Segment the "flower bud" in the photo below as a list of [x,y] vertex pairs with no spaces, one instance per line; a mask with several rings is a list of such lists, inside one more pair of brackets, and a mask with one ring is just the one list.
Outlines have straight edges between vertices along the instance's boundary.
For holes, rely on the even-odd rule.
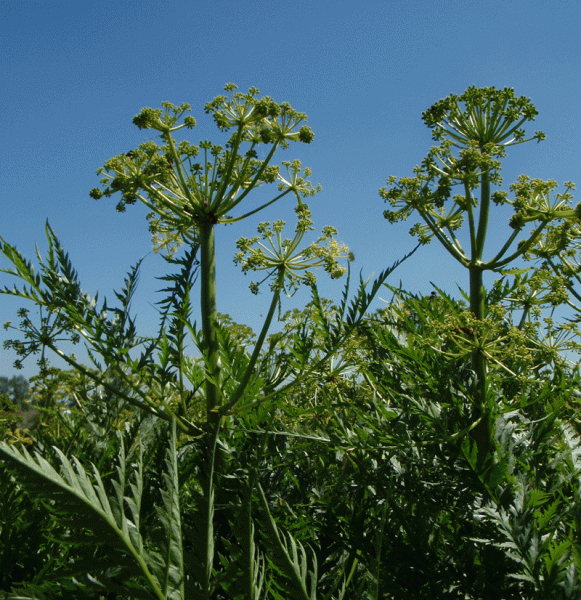
[[299,131],[299,141],[305,143],[309,144],[313,141],[314,137],[314,133],[312,131],[309,126],[304,125]]

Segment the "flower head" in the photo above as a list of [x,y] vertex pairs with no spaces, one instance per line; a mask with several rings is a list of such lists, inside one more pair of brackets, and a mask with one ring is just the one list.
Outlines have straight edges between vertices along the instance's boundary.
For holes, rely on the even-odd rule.
[[259,224],[258,231],[259,235],[252,238],[240,238],[237,243],[238,252],[235,256],[235,263],[241,265],[244,273],[251,271],[267,271],[266,277],[260,283],[252,282],[251,287],[252,293],[258,293],[259,285],[274,275],[280,275],[274,280],[282,283],[282,289],[290,296],[298,289],[300,284],[312,285],[317,281],[312,269],[322,267],[333,278],[341,277],[347,270],[339,261],[343,259],[350,261],[355,259],[347,246],[337,241],[334,237],[337,233],[336,229],[330,226],[324,227],[320,236],[317,240],[302,250],[299,246],[305,234],[313,229],[310,211],[305,203],[299,203],[295,209],[297,216],[297,224],[295,228],[295,236],[291,239],[283,239],[282,234],[285,225],[285,221],[265,222]]

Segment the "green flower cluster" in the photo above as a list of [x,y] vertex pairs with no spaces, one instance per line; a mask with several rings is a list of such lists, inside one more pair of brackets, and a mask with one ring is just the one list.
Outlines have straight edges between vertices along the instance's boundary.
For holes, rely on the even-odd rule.
[[326,226],[317,240],[304,248],[299,248],[304,236],[309,231],[313,231],[311,212],[306,204],[300,202],[295,208],[297,223],[293,239],[282,239],[282,232],[286,223],[281,220],[260,223],[258,227],[259,236],[249,238],[241,237],[237,243],[237,252],[234,259],[235,263],[241,265],[244,273],[251,271],[266,271],[268,275],[261,281],[251,283],[250,288],[256,295],[261,284],[273,275],[279,275],[274,279],[273,286],[280,286],[287,295],[293,295],[301,284],[311,285],[317,281],[312,269],[322,267],[333,278],[338,278],[344,275],[347,269],[338,262],[343,259],[349,262],[354,260],[354,256],[347,246],[337,241],[334,237],[338,234],[334,227]]
[[[219,96],[205,105],[205,112],[211,115],[221,131],[231,131],[230,137],[223,146],[204,141],[194,145],[186,141],[176,141],[173,136],[182,128],[191,129],[197,124],[193,117],[183,115],[191,109],[188,104],[175,105],[164,101],[160,109],[144,108],[132,120],[139,129],[150,129],[160,132],[161,142],[148,141],[127,153],[113,157],[98,171],[103,187],[91,189],[90,196],[96,199],[122,194],[116,209],[120,211],[139,200],[149,208],[148,220],[155,250],[163,249],[171,256],[183,241],[190,244],[196,241],[200,227],[241,220],[290,193],[300,197],[312,195],[321,188],[312,186],[308,179],[310,172],[306,169],[301,173],[299,161],[283,163],[287,168],[288,177],[280,176],[280,166],[269,164],[278,148],[287,148],[290,142],[310,143],[315,136],[306,124],[306,114],[295,111],[287,102],[278,104],[269,97],[258,98],[259,91],[253,87],[246,93],[237,92],[235,84],[228,84],[225,89],[230,96]],[[272,200],[239,216],[231,216],[232,212],[252,189],[277,182],[280,193]],[[266,157],[261,159],[258,150],[264,146]]]

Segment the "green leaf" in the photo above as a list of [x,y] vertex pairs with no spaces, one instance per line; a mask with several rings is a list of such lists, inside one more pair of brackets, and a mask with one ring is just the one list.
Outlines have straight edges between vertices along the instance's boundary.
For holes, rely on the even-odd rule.
[[[165,596],[150,569],[152,560],[143,549],[139,532],[135,524],[126,517],[123,508],[123,496],[122,491],[125,484],[124,464],[125,456],[122,443],[120,455],[120,481],[115,482],[116,495],[110,498],[107,494],[101,477],[94,464],[92,479],[78,460],[73,458],[73,463],[56,447],[54,449],[62,465],[62,475],[55,470],[50,463],[37,453],[33,456],[24,449],[20,451],[7,443],[0,442],[0,455],[6,460],[8,468],[14,472],[18,480],[28,492],[53,502],[49,508],[56,518],[63,520],[75,532],[86,533],[98,544],[103,544],[111,551],[119,551],[129,559],[133,572],[138,571],[142,580],[142,590],[146,589],[160,600],[184,596]],[[142,471],[137,471],[138,485],[132,487],[132,493],[140,492],[139,481]],[[131,589],[126,589],[123,593],[136,598]],[[137,504],[139,500],[133,497],[133,504]]]
[[300,542],[295,540],[291,535],[280,531],[271,513],[262,487],[258,484],[259,493],[265,516],[265,538],[273,553],[266,556],[269,562],[274,564],[284,575],[288,585],[280,584],[290,593],[294,593],[293,598],[304,600],[316,600],[317,572],[317,565],[316,556],[312,552],[312,569],[308,568],[308,558],[306,550]]
[[156,509],[161,522],[167,533],[166,543],[162,551],[163,562],[155,565],[155,572],[162,584],[162,590],[168,600],[183,600],[185,579],[184,570],[181,524],[179,490],[176,431],[175,419],[172,423],[170,443],[165,460],[167,469],[163,475],[166,489],[161,491],[163,504]]

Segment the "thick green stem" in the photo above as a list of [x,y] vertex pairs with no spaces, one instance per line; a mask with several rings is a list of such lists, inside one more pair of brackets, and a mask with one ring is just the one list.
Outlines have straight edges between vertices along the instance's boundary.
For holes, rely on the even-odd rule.
[[215,478],[217,463],[219,460],[218,437],[219,433],[219,424],[216,424],[212,433],[209,435],[207,453],[207,471],[205,480],[203,480],[204,496],[202,513],[204,532],[204,545],[203,552],[204,572],[203,581],[201,582],[202,592],[201,598],[204,600],[210,600],[212,589],[212,579],[214,558],[215,550],[214,546]]
[[471,263],[469,267],[470,285],[470,310],[478,320],[483,320],[485,316],[485,291],[483,285],[483,270],[477,265]]
[[[474,241],[469,269],[470,279],[470,308],[476,319],[482,321],[485,316],[485,300],[486,294],[483,284],[483,278],[482,259],[488,224],[490,204],[490,182],[488,173],[482,173],[481,178],[481,195],[479,219],[476,237]],[[486,387],[486,365],[484,357],[479,349],[474,349],[472,357],[473,367],[476,373],[479,392],[479,404],[483,403]]]
[[490,181],[489,174],[485,172],[481,176],[481,194],[479,218],[478,227],[476,237],[475,252],[471,259],[474,263],[483,261],[482,260],[489,219],[490,203]]
[[244,550],[242,559],[244,567],[243,570],[243,585],[245,592],[245,597],[249,600],[255,600],[256,596],[255,579],[255,571],[254,554],[255,556],[253,533],[254,535],[251,508],[251,501],[252,491],[249,487],[244,493],[242,519],[242,545]]
[[[486,293],[483,284],[483,270],[472,264],[469,268],[470,278],[470,307],[471,311],[478,320],[482,321],[485,317],[485,299]],[[472,357],[473,368],[477,375],[479,394],[479,401],[482,402],[485,393],[486,385],[486,363],[484,357],[479,349],[474,349]]]
[[200,266],[201,280],[201,310],[202,328],[207,354],[207,366],[208,378],[206,382],[206,394],[207,420],[213,422],[219,419],[218,413],[214,410],[220,403],[219,381],[220,377],[220,367],[219,346],[216,328],[217,316],[215,238],[214,226],[211,222],[200,226],[200,242],[201,262]]
[[[479,321],[485,320],[485,305],[486,293],[483,282],[482,258],[487,231],[490,205],[490,181],[487,173],[483,173],[481,177],[481,197],[478,227],[469,269],[470,277],[470,310]],[[479,467],[483,467],[490,450],[490,440],[489,421],[486,406],[487,374],[486,360],[480,348],[476,347],[472,353],[472,364],[476,377],[476,400],[478,415],[480,421],[473,431],[478,450],[478,461]]]
[[242,528],[241,537],[241,542],[243,550],[242,562],[243,566],[243,586],[246,600],[257,600],[258,589],[256,583],[256,571],[257,563],[255,562],[256,550],[254,539],[254,528],[252,516],[252,501],[253,493],[258,477],[258,467],[262,453],[262,445],[258,444],[256,460],[250,468],[249,477],[247,484],[243,490],[242,495],[242,501],[241,524]]

